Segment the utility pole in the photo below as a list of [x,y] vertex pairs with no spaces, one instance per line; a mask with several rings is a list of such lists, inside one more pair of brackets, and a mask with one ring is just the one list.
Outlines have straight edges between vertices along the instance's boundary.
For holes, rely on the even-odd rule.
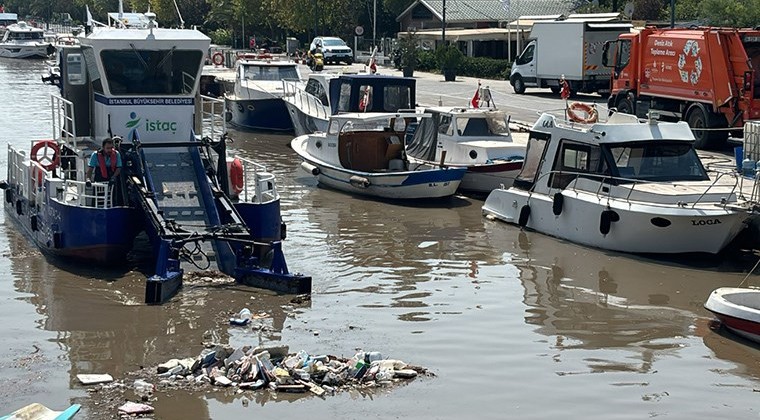
[[315,37],[319,36],[318,31],[318,15],[317,0],[313,0],[314,8],[314,37]]
[[446,26],[446,0],[443,0],[442,7],[442,42],[445,47],[446,44],[445,32]]
[[376,42],[376,27],[377,7],[377,0],[374,0],[373,5],[373,47],[377,45]]

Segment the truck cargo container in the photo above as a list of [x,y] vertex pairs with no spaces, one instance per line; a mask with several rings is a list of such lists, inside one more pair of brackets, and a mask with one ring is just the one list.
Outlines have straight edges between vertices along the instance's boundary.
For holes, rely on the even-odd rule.
[[713,148],[723,146],[731,131],[740,132],[745,121],[760,118],[760,73],[756,70],[760,63],[760,30],[704,27],[684,29],[664,29],[647,27],[637,33],[621,34],[617,40],[606,43],[604,47],[604,64],[613,67],[609,107],[644,118],[652,110],[656,110],[662,118],[687,121],[693,129],[697,148]]
[[560,79],[563,75],[570,85],[571,92],[577,92],[609,94],[611,70],[602,65],[602,49],[605,41],[617,39],[619,34],[631,32],[632,24],[625,23],[589,22],[578,18],[559,21],[543,21],[535,22],[531,30],[530,40],[511,68],[510,81],[516,93],[521,94],[525,92],[526,87],[550,88],[555,94],[560,91]]

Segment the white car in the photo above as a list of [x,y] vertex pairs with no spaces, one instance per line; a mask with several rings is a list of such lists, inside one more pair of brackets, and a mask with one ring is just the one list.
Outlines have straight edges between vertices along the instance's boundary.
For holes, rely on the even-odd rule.
[[310,50],[314,50],[318,45],[321,49],[323,54],[325,64],[344,62],[349,65],[353,63],[353,51],[341,38],[335,37],[315,37],[311,43]]

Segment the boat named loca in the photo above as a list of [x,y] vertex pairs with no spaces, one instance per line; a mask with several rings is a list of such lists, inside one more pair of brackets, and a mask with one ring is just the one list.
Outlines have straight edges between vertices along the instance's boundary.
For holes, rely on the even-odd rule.
[[[124,262],[137,234],[144,231],[150,240],[156,262],[155,274],[147,280],[145,303],[160,303],[171,297],[182,283],[183,267],[216,268],[243,283],[288,292],[302,293],[310,291],[311,277],[289,273],[281,247],[286,232],[280,216],[280,202],[273,175],[258,163],[237,157],[228,159],[225,144],[223,102],[198,95],[201,66],[211,40],[197,30],[155,28],[152,14],[130,15],[129,27],[114,13],[112,22],[94,30],[78,44],[61,49],[61,96],[52,96],[54,139],[33,142],[30,155],[9,146],[8,180],[4,182],[6,211],[27,233],[44,253],[69,260],[76,259],[94,263],[112,264]],[[105,138],[114,138],[123,158],[122,175],[108,182],[84,182],[88,159]]]
[[585,125],[566,122],[550,114],[542,115],[531,130],[525,162],[512,187],[495,189],[488,197],[482,211],[487,215],[543,233],[593,247],[633,253],[717,253],[729,244],[746,226],[754,203],[741,194],[737,172],[707,172],[693,146],[694,137],[686,122],[666,123],[653,119],[643,122],[627,114],[615,113],[604,123]]

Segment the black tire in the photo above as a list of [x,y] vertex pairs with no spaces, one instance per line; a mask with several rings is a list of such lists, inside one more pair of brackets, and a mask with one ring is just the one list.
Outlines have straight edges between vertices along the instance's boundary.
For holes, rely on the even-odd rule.
[[616,108],[617,108],[618,112],[628,114],[635,115],[635,106],[633,102],[630,97],[627,96],[618,101]]
[[557,94],[559,93],[561,89],[560,88],[559,86],[550,86],[550,89],[552,93]]
[[518,74],[519,75],[516,75],[512,78],[511,83],[513,87],[515,93],[520,94],[524,94],[526,89],[526,87],[522,77]]
[[351,65],[353,63],[353,59],[350,58],[345,61],[347,65]]
[[726,143],[728,135],[728,131],[709,131],[697,130],[700,128],[725,128],[726,124],[721,122],[722,118],[708,111],[702,106],[694,106],[688,113],[686,121],[691,128],[692,126],[692,132],[695,138],[694,148],[706,150],[718,148]]

